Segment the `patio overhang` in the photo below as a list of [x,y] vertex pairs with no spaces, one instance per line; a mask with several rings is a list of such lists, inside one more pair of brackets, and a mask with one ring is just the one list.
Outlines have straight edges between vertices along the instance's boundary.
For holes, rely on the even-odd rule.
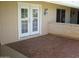
[[47,2],[56,4],[63,5],[69,7],[75,8],[79,9],[79,1],[75,0],[71,1],[65,1],[61,0],[57,1],[53,0],[55,1],[45,1]]

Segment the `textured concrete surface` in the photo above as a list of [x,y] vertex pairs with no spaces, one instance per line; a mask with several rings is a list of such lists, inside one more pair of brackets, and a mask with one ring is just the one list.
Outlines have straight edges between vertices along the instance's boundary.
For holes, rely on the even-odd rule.
[[62,37],[54,35],[49,34],[47,35],[46,35],[38,37],[25,40],[13,43],[7,45],[10,47],[16,50],[25,55],[29,57],[33,57],[37,58],[35,57],[44,58],[44,57],[47,58],[52,58],[50,57],[54,58],[52,57],[57,58],[71,58],[69,57],[74,58],[75,58],[79,57],[79,40],[75,40],[71,38]]

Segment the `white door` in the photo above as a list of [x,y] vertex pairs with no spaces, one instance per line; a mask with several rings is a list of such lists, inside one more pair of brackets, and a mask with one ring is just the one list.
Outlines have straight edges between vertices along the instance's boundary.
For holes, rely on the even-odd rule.
[[30,4],[24,3],[20,3],[18,7],[19,9],[18,8],[19,13],[18,11],[19,15],[18,13],[19,20],[18,18],[20,26],[19,25],[20,30],[19,28],[20,35],[19,33],[20,37],[22,37],[32,35],[41,33],[40,32],[40,22],[39,24],[40,20],[39,14],[40,10],[39,12],[39,6],[35,5],[33,6]]
[[36,34],[38,34],[40,32],[39,29],[39,20],[40,22],[39,17],[39,7],[32,7],[31,10],[31,35]]
[[18,15],[19,19],[18,20],[19,24],[18,28],[19,26],[19,37],[22,37],[30,35],[30,32],[29,34],[30,30],[29,31],[30,27],[30,23],[29,12],[30,12],[29,5],[24,3],[23,5],[23,3],[19,3],[18,6]]

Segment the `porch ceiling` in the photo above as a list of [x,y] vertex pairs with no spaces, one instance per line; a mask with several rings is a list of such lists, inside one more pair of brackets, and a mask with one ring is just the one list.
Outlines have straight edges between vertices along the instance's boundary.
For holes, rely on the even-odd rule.
[[71,1],[65,1],[62,0],[58,1],[45,1],[48,2],[53,3],[66,6],[79,9],[79,1],[75,0]]

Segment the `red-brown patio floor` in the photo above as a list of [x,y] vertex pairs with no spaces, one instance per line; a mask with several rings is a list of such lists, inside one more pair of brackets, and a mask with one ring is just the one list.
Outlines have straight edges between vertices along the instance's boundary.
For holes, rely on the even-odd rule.
[[18,51],[26,56],[36,58],[36,57],[39,58],[62,58],[65,57],[63,58],[67,57],[66,58],[70,57],[68,58],[72,57],[76,58],[74,57],[79,57],[79,41],[77,40],[75,40],[67,38],[57,36],[49,34],[47,35],[46,35],[34,38],[28,39],[21,41],[9,44],[7,45],[10,47]]

